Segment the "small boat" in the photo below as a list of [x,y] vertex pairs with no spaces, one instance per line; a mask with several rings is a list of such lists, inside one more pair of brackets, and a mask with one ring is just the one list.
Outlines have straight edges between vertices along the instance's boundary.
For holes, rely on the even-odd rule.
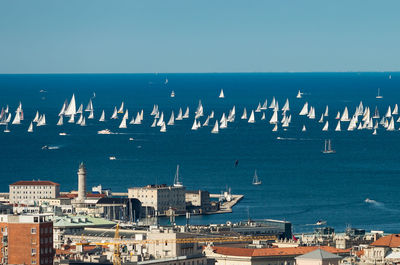
[[380,95],[380,88],[378,88],[378,90],[376,98],[378,99],[382,99],[384,97]]
[[336,153],[334,152],[336,151],[332,150],[331,145],[331,140],[329,139],[327,140],[325,140],[324,150],[322,152],[325,154]]
[[179,165],[177,165],[176,174],[175,172],[174,182],[173,186],[176,187],[183,187],[183,185],[181,181],[179,179]]
[[97,132],[97,134],[108,135],[113,133],[108,129],[103,129],[105,130],[101,130]]
[[318,220],[315,225],[322,226],[320,225],[325,225],[328,223],[324,220]]
[[217,121],[216,119],[215,124],[211,132],[211,133],[216,134],[218,134],[219,130],[218,123],[218,119]]
[[303,93],[299,90],[296,96],[296,98],[302,98]]
[[110,155],[109,160],[116,160],[116,157],[115,156],[111,156]]
[[44,145],[44,147],[43,145],[41,149],[44,150],[48,150],[49,148],[49,146],[48,145]]
[[173,90],[170,95],[171,98],[174,98],[175,96],[175,92]]
[[131,137],[130,136],[129,141],[133,141],[135,139]]
[[303,124],[302,131],[303,132],[307,131],[305,124],[304,126]]
[[5,133],[9,133],[10,131],[8,127],[8,123],[6,123],[6,127],[4,131]]
[[252,185],[261,185],[262,183],[261,179],[260,181],[257,174],[257,170],[255,170],[255,173],[253,177]]
[[68,134],[64,132],[60,132],[59,135],[62,136],[66,136]]
[[160,129],[160,132],[164,132],[162,133],[166,132],[166,126],[165,122],[163,122]]
[[122,102],[120,107],[118,111],[118,113],[124,113],[124,102]]
[[219,98],[224,98],[224,93],[222,88],[219,95]]
[[33,123],[31,122],[27,131],[29,132],[33,132]]
[[254,123],[255,121],[254,111],[252,110],[251,114],[248,120],[248,123]]

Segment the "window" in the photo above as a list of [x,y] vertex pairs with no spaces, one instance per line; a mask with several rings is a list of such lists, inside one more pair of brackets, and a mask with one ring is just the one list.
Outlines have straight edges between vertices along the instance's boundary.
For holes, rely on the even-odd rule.
[[32,259],[31,262],[31,264],[36,264],[36,259]]
[[31,244],[36,244],[36,239],[31,239]]
[[37,249],[33,248],[31,250],[31,255],[36,255],[36,250]]
[[36,228],[31,228],[31,234],[36,234],[37,230],[36,232]]

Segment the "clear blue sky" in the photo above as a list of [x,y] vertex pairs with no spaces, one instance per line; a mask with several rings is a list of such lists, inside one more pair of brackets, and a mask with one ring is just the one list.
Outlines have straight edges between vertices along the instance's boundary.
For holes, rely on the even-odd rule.
[[308,71],[398,71],[400,67],[400,1],[368,0],[315,0],[311,1],[289,0],[241,0],[180,0],[145,0],[141,1],[131,0],[108,1],[98,0],[0,0],[0,73],[119,73],[180,72],[267,72]]

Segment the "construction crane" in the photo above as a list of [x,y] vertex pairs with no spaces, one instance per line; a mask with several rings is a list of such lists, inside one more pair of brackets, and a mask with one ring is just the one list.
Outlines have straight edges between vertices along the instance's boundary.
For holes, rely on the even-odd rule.
[[165,239],[158,240],[148,239],[143,240],[125,239],[121,239],[119,235],[119,224],[116,225],[115,234],[113,240],[109,242],[84,242],[83,237],[82,236],[82,242],[75,243],[82,246],[88,245],[103,246],[113,246],[113,265],[121,265],[121,245],[125,245],[130,244],[135,245],[156,244],[177,243],[175,244],[190,243],[203,243],[208,244],[212,243],[233,242],[243,242],[257,240],[276,240],[276,236],[237,236],[215,237],[203,237],[187,238]]

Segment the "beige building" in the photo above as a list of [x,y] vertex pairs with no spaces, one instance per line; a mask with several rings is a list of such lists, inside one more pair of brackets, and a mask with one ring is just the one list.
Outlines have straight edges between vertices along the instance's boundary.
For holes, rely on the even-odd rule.
[[60,193],[60,185],[51,181],[43,181],[37,180],[39,181],[19,181],[14,183],[9,186],[9,192],[10,204],[22,204],[29,205],[38,204],[40,199],[48,198],[53,199],[59,197]]
[[367,248],[363,249],[363,254],[361,257],[361,264],[369,265],[370,264],[379,265],[394,264],[398,264],[400,261],[400,234],[390,234],[392,235],[385,236],[380,238],[368,246]]
[[185,193],[185,187],[178,187],[163,185],[148,185],[144,187],[136,187],[128,189],[128,197],[138,199],[142,204],[142,213],[150,215],[166,215],[168,210],[170,209],[174,210],[176,214],[183,214],[186,212]]

